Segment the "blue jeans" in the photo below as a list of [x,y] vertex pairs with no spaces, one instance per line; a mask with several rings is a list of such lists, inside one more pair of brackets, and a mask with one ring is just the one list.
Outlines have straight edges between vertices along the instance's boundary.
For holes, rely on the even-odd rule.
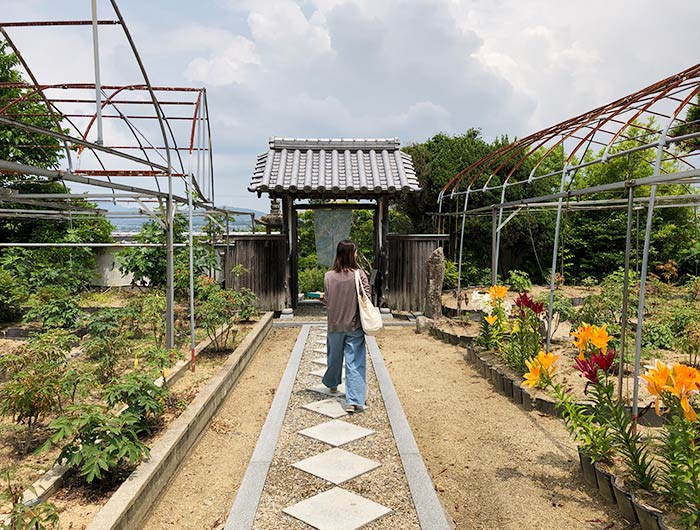
[[327,369],[322,381],[325,386],[330,388],[338,386],[341,382],[341,376],[343,360],[345,360],[345,385],[346,403],[364,407],[366,396],[366,360],[365,337],[362,329],[348,332],[327,332]]

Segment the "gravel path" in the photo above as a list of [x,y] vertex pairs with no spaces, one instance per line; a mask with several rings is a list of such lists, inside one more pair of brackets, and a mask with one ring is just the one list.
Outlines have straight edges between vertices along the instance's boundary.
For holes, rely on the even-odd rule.
[[[324,399],[323,395],[307,390],[307,387],[320,384],[320,377],[308,373],[321,367],[311,361],[323,355],[312,350],[320,346],[314,343],[320,332],[320,327],[314,325],[305,348],[276,449],[254,522],[254,529],[309,529],[307,525],[285,514],[281,510],[334,486],[328,482],[290,466],[311,456],[327,451],[331,447],[321,442],[299,435],[297,431],[331,420],[331,419],[301,407],[306,404]],[[343,483],[341,487],[392,509],[391,513],[364,527],[370,530],[389,529],[420,529],[399,455],[396,449],[387,415],[368,355],[367,372],[367,407],[364,412],[343,417],[345,421],[376,431],[376,433],[356,441],[343,445],[342,449],[363,457],[382,462],[380,467]]]

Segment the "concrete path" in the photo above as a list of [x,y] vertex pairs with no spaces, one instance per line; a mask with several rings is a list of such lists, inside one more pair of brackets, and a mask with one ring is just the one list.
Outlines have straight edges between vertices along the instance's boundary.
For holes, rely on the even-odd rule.
[[[372,528],[416,528],[441,530],[450,528],[418,449],[375,340],[367,336],[368,364],[368,383],[376,377],[375,395],[367,401],[373,408],[364,412],[347,415],[342,384],[335,395],[322,385],[321,378],[325,370],[325,325],[303,325],[295,346],[226,524],[226,530],[243,530],[253,528],[316,528],[320,530],[354,530],[372,523]],[[372,482],[388,483],[384,476],[389,473],[392,481],[402,481],[395,489],[411,490],[400,502]],[[363,420],[375,429],[359,425]],[[286,480],[292,480],[292,484],[279,485]]]

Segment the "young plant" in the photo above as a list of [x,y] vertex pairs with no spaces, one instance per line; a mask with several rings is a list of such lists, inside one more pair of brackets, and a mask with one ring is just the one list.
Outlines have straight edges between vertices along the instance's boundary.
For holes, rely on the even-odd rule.
[[524,292],[514,301],[518,310],[515,321],[511,329],[509,342],[502,350],[503,357],[507,364],[518,371],[525,371],[527,361],[537,356],[541,345],[541,336],[539,328],[539,317],[544,309],[543,304],[535,302]]
[[105,406],[86,404],[70,406],[67,414],[59,417],[50,424],[50,428],[53,432],[39,451],[48,451],[53,445],[64,445],[57,458],[57,462],[65,462],[68,466],[77,468],[80,474],[89,483],[98,480],[113,480],[127,465],[136,465],[144,456],[148,457],[150,453],[149,448],[139,441],[138,436],[140,421],[136,414],[127,411],[118,416],[111,413]]
[[[6,484],[0,492],[0,500],[4,501],[10,505],[10,512],[0,517],[0,530],[51,530],[59,528],[59,519],[56,507],[52,503],[46,502],[30,505],[23,503],[24,488],[14,481],[9,470],[5,470],[1,474]],[[35,493],[34,489],[30,485],[29,490]]]
[[476,339],[476,343],[488,349],[494,349],[499,352],[503,344],[503,339],[507,330],[507,321],[505,305],[505,299],[507,292],[507,287],[499,285],[495,285],[490,288],[487,296],[484,297],[481,307],[490,314],[485,315],[481,322],[481,329],[479,334]]
[[506,283],[510,286],[511,290],[518,292],[525,293],[529,291],[532,287],[532,283],[529,276],[526,272],[519,270],[510,270],[508,273],[508,277]]
[[[566,320],[571,320],[575,313],[572,305],[570,299],[563,295],[563,293],[559,290],[555,290],[554,293],[552,308],[552,314],[558,314],[559,316],[558,320],[553,320],[553,328],[550,335],[554,335],[556,332],[560,323]],[[548,311],[549,305],[549,293],[547,292],[537,297],[536,301],[543,304],[545,309]]]
[[153,338],[156,347],[162,347],[164,342],[165,330],[165,314],[166,304],[165,295],[159,291],[153,291],[143,297],[141,301],[140,314],[143,326]]
[[105,391],[105,401],[109,407],[128,406],[127,410],[138,418],[137,432],[150,432],[150,426],[154,420],[164,412],[166,399],[168,394],[168,388],[154,384],[153,378],[146,373],[133,371],[107,387]]
[[29,309],[25,315],[24,319],[28,322],[39,321],[43,327],[50,328],[74,328],[82,312],[78,304],[78,298],[70,294],[68,290],[62,287],[56,286],[47,286],[40,288],[35,292],[29,296],[27,303]]
[[689,366],[698,367],[698,361],[700,357],[700,325],[696,324],[692,324],[686,329],[681,337],[678,341],[678,347],[683,354],[687,356],[687,363]]

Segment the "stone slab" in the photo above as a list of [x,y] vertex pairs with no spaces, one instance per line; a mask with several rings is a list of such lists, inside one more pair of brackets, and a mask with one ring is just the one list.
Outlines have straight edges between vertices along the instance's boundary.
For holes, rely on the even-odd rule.
[[327,350],[324,348],[315,348],[312,350],[316,353],[325,354],[323,355],[327,354]]
[[325,452],[303,460],[291,465],[296,468],[338,485],[346,481],[357,477],[381,466],[380,462],[365,458],[336,447]]
[[297,432],[304,436],[309,437],[336,447],[349,443],[375,433],[375,431],[368,429],[340,420],[331,420],[331,421],[299,431]]
[[313,358],[312,363],[321,365],[326,366],[327,366],[327,357],[320,357],[315,359],[314,360]]
[[319,530],[356,530],[370,523],[391,512],[391,509],[341,488],[336,487],[284,509],[283,512]]
[[320,393],[329,396],[345,396],[345,388],[343,383],[338,386],[338,393],[331,393],[329,388],[322,384],[318,385],[307,387],[307,390]]
[[337,398],[331,398],[320,401],[313,402],[303,406],[303,408],[335,419],[347,415],[347,412],[344,410],[343,401]]
[[320,377],[322,377],[325,375],[326,369],[324,368],[325,369],[321,369],[310,371],[309,374],[312,375]]

